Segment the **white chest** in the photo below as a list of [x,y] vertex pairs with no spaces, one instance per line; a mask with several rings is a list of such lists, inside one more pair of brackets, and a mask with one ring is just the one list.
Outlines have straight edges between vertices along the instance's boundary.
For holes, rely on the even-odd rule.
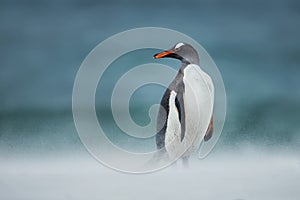
[[178,111],[175,104],[176,92],[172,91],[170,95],[169,102],[169,113],[165,138],[166,149],[168,153],[171,157],[183,155],[184,157],[189,155],[198,148],[201,142],[208,127],[210,119],[212,115],[214,99],[214,95],[213,86],[212,82],[209,76],[204,72],[196,65],[188,65],[184,70],[183,83],[184,81],[184,89],[183,100],[185,113],[185,135],[183,141],[181,141],[181,124],[180,124]]

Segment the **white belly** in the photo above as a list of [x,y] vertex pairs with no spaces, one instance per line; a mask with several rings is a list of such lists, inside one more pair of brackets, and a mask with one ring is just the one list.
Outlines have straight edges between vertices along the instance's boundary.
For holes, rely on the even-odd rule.
[[184,71],[184,75],[183,80],[185,85],[184,102],[186,118],[186,130],[185,137],[183,141],[184,145],[187,150],[183,156],[189,156],[193,152],[198,149],[200,144],[203,139],[209,124],[212,114],[213,110],[214,98],[214,89],[213,84],[209,76],[196,65],[188,65]]
[[183,81],[185,85],[185,91],[183,96],[185,111],[185,135],[183,141],[181,141],[181,126],[179,121],[178,114],[177,110],[175,106],[175,101],[176,93],[172,90],[169,102],[169,114],[167,128],[165,138],[166,149],[168,153],[171,158],[183,156],[189,156],[193,151],[197,150],[205,134],[209,124],[212,115],[214,100],[214,90],[212,82],[210,78],[206,73],[201,70],[199,66],[190,64],[184,70],[184,74]]

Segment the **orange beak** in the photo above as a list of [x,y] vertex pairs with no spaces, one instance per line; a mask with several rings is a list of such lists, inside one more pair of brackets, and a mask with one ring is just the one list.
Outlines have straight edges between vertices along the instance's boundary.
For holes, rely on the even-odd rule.
[[154,55],[154,58],[157,59],[162,58],[174,53],[175,52],[169,51],[165,51]]

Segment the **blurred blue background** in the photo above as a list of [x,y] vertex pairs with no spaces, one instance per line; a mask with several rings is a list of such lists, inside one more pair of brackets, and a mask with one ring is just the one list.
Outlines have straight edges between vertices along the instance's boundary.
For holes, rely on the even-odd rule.
[[[61,157],[77,154],[85,154],[84,148],[80,142],[73,122],[71,108],[73,83],[78,69],[85,56],[100,42],[112,35],[125,30],[138,27],[151,26],[170,28],[185,33],[199,42],[209,53],[216,63],[223,77],[227,95],[227,118],[223,133],[215,151],[240,151],[245,148],[255,152],[260,149],[276,153],[284,151],[299,156],[300,148],[300,89],[300,2],[296,0],[283,0],[263,1],[257,0],[223,1],[219,0],[205,1],[194,0],[180,1],[154,0],[149,1],[127,0],[120,1],[108,0],[95,1],[72,0],[34,1],[0,0],[0,161],[5,162],[12,159],[48,157]],[[157,88],[151,88],[152,92],[157,90],[157,100],[164,90]],[[105,111],[105,105],[98,101],[96,106]],[[108,88],[114,84],[113,80],[106,82]],[[143,98],[138,98],[139,105],[143,104]],[[153,52],[149,51],[150,59]],[[140,111],[141,107],[133,108]]]
[[[144,1],[74,1],[69,0],[59,1],[2,1],[0,8],[0,95],[0,115],[1,145],[2,151],[18,151],[19,143],[26,146],[32,146],[32,136],[42,148],[51,148],[63,142],[71,143],[77,140],[71,120],[63,121],[70,117],[72,88],[77,70],[85,57],[99,42],[116,33],[135,27],[152,26],[171,28],[182,32],[194,38],[205,47],[217,64],[222,74],[227,92],[228,104],[227,122],[221,140],[232,147],[239,141],[263,142],[262,145],[292,145],[294,149],[299,147],[300,92],[299,88],[300,82],[300,4],[297,0],[281,1],[212,1],[208,2],[196,1]],[[58,141],[50,142],[43,136],[56,137]],[[107,87],[113,85],[115,80],[110,83],[106,82]],[[63,131],[67,126],[71,131]],[[149,51],[150,59],[153,53]],[[96,102],[101,107],[101,101]],[[127,58],[127,62],[133,61]]]

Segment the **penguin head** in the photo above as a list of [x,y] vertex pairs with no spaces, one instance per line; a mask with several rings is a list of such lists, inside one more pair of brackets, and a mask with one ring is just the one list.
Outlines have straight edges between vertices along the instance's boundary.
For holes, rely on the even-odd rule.
[[154,55],[155,60],[156,59],[168,57],[178,59],[187,64],[195,64],[199,65],[199,57],[197,51],[189,44],[179,42],[170,49]]

